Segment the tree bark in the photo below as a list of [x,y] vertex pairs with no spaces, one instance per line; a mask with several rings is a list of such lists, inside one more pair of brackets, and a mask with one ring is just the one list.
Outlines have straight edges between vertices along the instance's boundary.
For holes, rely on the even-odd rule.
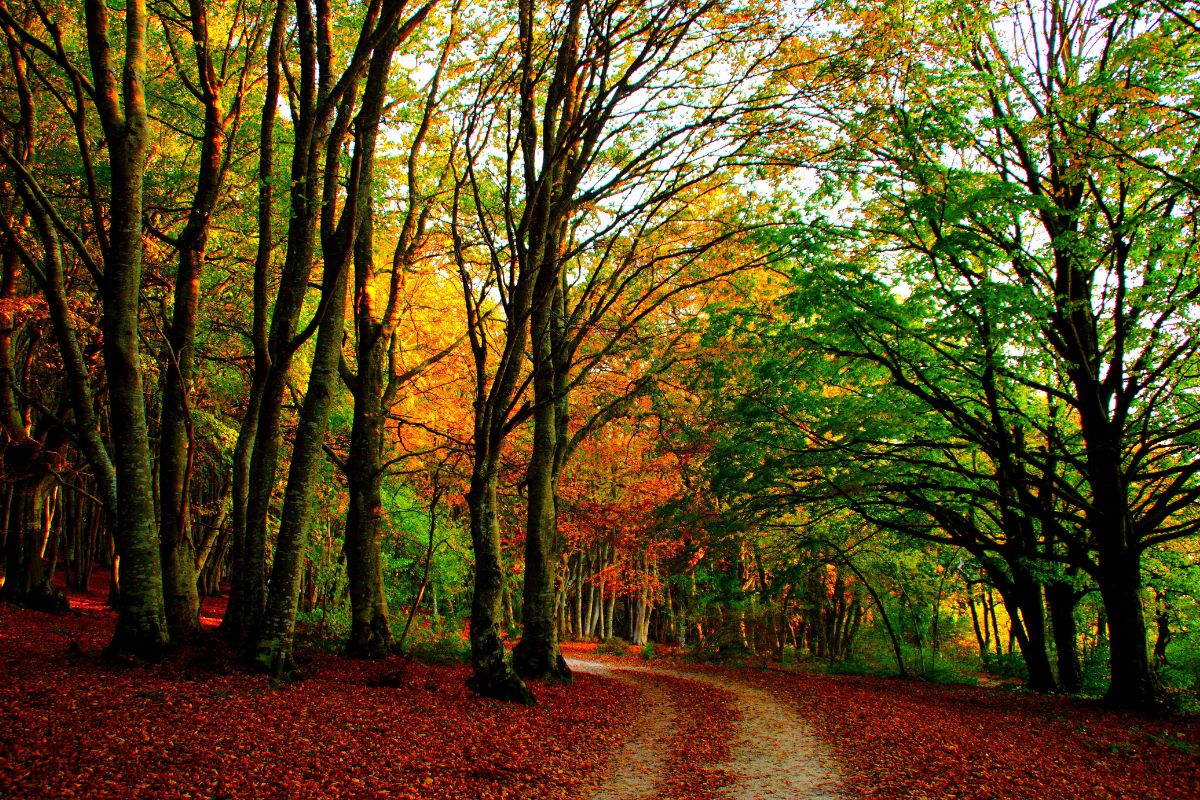
[[1104,604],[1108,623],[1110,683],[1103,700],[1110,705],[1138,710],[1151,710],[1160,706],[1159,689],[1150,666],[1147,650],[1147,633],[1143,611],[1140,559],[1136,552],[1116,554],[1101,548],[1097,581]]
[[203,0],[188,0],[200,95],[205,110],[197,183],[185,228],[176,241],[178,260],[172,319],[166,337],[166,364],[160,426],[159,467],[160,540],[167,621],[172,637],[189,638],[199,633],[199,599],[197,583],[196,544],[192,535],[190,490],[193,442],[190,396],[194,367],[194,344],[200,296],[200,283],[212,217],[220,189],[225,141],[225,125],[214,67],[210,58],[207,15]]
[[1045,637],[1045,609],[1043,604],[1041,587],[1028,573],[1017,565],[1011,565],[1014,574],[1011,578],[997,572],[991,572],[993,582],[1000,593],[1009,616],[1011,633],[1015,638],[1028,674],[1027,685],[1030,690],[1041,692],[1054,692],[1058,689],[1049,659]]
[[1078,694],[1082,688],[1082,675],[1078,649],[1078,638],[1075,611],[1080,595],[1072,585],[1063,581],[1051,581],[1045,585],[1045,593],[1055,647],[1059,686],[1065,693]]
[[[357,372],[350,383],[354,402],[350,445],[345,470],[349,495],[349,507],[345,524],[345,550],[351,602],[351,628],[346,650],[352,655],[375,658],[386,656],[392,644],[383,576],[382,549],[383,525],[382,487],[386,381],[385,372],[396,322],[396,310],[404,263],[395,258],[385,310],[377,319],[373,297],[376,286],[373,188],[376,142],[392,54],[399,43],[398,29],[380,45],[380,53],[372,61],[358,123],[360,133],[357,139],[361,166],[357,196],[361,209],[357,235],[353,250]],[[403,235],[397,249],[398,256],[405,244]],[[415,179],[410,175],[410,188]]]
[[[320,212],[321,243],[325,266],[319,325],[308,387],[302,405],[285,494],[266,611],[253,656],[259,666],[278,673],[292,670],[291,649],[303,562],[308,540],[308,529],[312,513],[311,491],[317,463],[323,454],[333,390],[339,382],[346,313],[348,273],[352,259],[370,257],[355,246],[360,228],[370,225],[376,137],[387,92],[390,67],[395,48],[411,34],[426,16],[432,3],[417,10],[403,25],[397,22],[405,0],[390,3],[378,24],[383,34],[368,47],[364,39],[373,27],[371,10],[359,40],[358,56],[368,59],[342,75],[348,82],[340,99],[330,133],[314,139],[326,143]],[[344,138],[352,131],[351,117],[358,95],[358,77],[365,65],[367,77],[361,105],[353,125],[354,148],[341,213],[336,212]],[[299,243],[298,253],[311,265],[313,240],[311,235]],[[325,32],[330,23],[328,6],[319,6],[318,28]],[[285,348],[288,358],[294,353],[296,342],[288,338]],[[269,445],[264,451],[273,462],[279,438],[276,434],[274,451]],[[274,402],[268,377],[266,402]],[[270,492],[259,492],[251,496],[261,502]],[[380,469],[372,469],[373,479],[377,481]],[[376,584],[382,601],[382,580]],[[296,261],[297,275],[305,272]],[[371,446],[381,446],[381,435]],[[258,526],[258,514],[250,521]]]
[[[25,474],[12,484],[11,498],[6,529],[4,582],[0,590],[0,600],[45,612],[60,613],[69,610],[67,597],[51,583],[52,574],[47,568],[42,552],[47,532],[43,515],[48,491],[51,485],[51,475],[34,462],[26,465]],[[32,440],[26,440],[35,447],[19,447],[23,453],[33,453],[35,461],[40,461],[40,447]],[[10,466],[11,456],[6,451],[6,467]],[[16,449],[16,445],[9,443],[9,449]]]
[[97,105],[109,156],[110,178],[109,245],[101,284],[103,353],[107,383],[109,420],[114,448],[117,498],[115,539],[121,566],[121,587],[117,626],[107,652],[114,655],[126,654],[155,659],[163,656],[169,643],[164,606],[162,575],[154,501],[154,481],[144,400],[139,333],[139,305],[142,277],[142,186],[149,124],[144,93],[147,14],[144,0],[130,0],[125,7],[125,56],[120,93],[116,81],[117,74],[108,37],[108,11],[99,0],[85,0],[87,35]]
[[534,312],[532,320],[535,374],[534,383],[535,409],[532,452],[527,470],[527,512],[524,585],[522,614],[523,628],[522,636],[513,652],[513,664],[518,674],[525,678],[569,683],[571,674],[562,655],[557,633],[556,618],[557,607],[555,586],[558,562],[556,501],[557,403],[555,393],[555,372],[552,363],[549,309]]
[[318,462],[322,458],[328,423],[328,412],[334,388],[339,381],[338,366],[341,353],[347,294],[346,271],[343,263],[327,262],[327,290],[330,298],[319,329],[309,382],[302,406],[286,487],[266,609],[255,649],[255,661],[260,668],[278,674],[285,674],[294,670],[292,647],[301,573],[308,542],[312,510],[312,483]]
[[284,36],[284,2],[277,0],[268,45],[266,64],[266,84],[260,122],[258,177],[257,237],[252,300],[252,340],[254,360],[246,407],[241,422],[233,456],[232,481],[232,536],[230,572],[231,578],[230,595],[220,629],[233,642],[245,643],[246,627],[259,611],[251,609],[250,588],[257,570],[250,560],[265,558],[265,553],[249,541],[249,501],[253,454],[270,360],[267,329],[268,279],[273,243],[274,194],[272,190],[274,162],[274,132],[280,89],[281,56]]
[[503,583],[501,546],[496,503],[498,463],[490,458],[477,458],[467,498],[470,515],[470,528],[475,559],[474,582],[470,630],[473,675],[467,683],[472,690],[483,696],[531,705],[535,702],[533,695],[507,662],[498,624]]

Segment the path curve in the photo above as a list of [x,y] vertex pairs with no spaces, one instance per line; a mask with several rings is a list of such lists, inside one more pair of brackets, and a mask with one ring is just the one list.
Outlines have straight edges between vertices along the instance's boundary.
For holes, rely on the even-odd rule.
[[674,711],[669,693],[651,677],[637,671],[613,667],[604,663],[566,659],[571,670],[607,676],[633,684],[641,693],[639,722],[636,733],[628,739],[612,762],[615,766],[591,800],[636,800],[653,796],[665,777],[666,760],[669,754],[668,741],[674,726]]
[[770,692],[742,684],[732,675],[723,676],[646,667],[619,666],[568,658],[570,669],[612,677],[632,684],[642,692],[641,722],[638,733],[628,741],[614,762],[615,768],[591,800],[636,800],[653,797],[665,774],[666,742],[675,723],[670,693],[654,678],[664,676],[705,684],[734,695],[734,703],[742,712],[729,762],[721,766],[736,778],[726,792],[730,800],[839,800],[843,797],[837,763],[829,749],[813,733],[810,727],[797,713],[774,698]]

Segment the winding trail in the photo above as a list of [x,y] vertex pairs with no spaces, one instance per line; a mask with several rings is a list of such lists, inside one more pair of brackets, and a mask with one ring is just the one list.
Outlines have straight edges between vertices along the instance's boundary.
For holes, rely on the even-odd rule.
[[741,684],[735,677],[643,667],[616,666],[587,660],[568,659],[571,669],[606,676],[633,684],[642,694],[641,723],[637,734],[629,740],[613,761],[614,769],[590,800],[646,800],[657,797],[667,777],[668,743],[677,724],[679,710],[686,707],[687,696],[679,696],[688,683],[701,684],[728,695],[731,706],[741,711],[728,761],[719,767],[733,778],[732,785],[716,793],[731,800],[839,800],[842,796],[837,764],[828,748],[813,735],[810,726],[795,713],[765,690]]

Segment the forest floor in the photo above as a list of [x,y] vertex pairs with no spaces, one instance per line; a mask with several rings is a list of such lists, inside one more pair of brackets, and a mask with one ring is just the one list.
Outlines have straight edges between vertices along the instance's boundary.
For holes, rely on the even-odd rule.
[[[516,707],[474,697],[465,687],[467,667],[403,661],[363,662],[314,653],[302,681],[280,684],[242,671],[210,641],[180,647],[164,665],[113,664],[100,658],[114,623],[100,593],[72,596],[72,612],[56,616],[0,605],[0,798],[462,798],[700,800],[711,798],[960,798],[1003,800],[1010,798],[1147,798],[1177,800],[1200,797],[1200,721],[1113,713],[1086,703],[1008,691],[885,679],[692,666],[673,660],[605,656],[586,644],[566,647],[578,677],[571,686],[536,685],[537,707]],[[210,633],[221,611],[218,603],[206,603],[202,620]]]

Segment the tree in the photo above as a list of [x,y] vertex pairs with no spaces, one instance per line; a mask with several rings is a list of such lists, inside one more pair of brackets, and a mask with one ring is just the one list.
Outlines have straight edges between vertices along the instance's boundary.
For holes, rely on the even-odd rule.
[[[336,70],[331,7],[302,0],[295,5],[300,68],[289,87],[293,142],[287,246],[269,330],[263,340],[268,299],[265,275],[270,256],[262,241],[270,239],[270,228],[260,225],[260,249],[255,280],[256,367],[249,411],[257,411],[245,477],[245,529],[235,545],[238,552],[227,630],[249,649],[258,636],[266,599],[266,567],[267,519],[279,458],[282,405],[290,366],[299,348],[317,331],[331,306],[336,317],[343,302],[338,287],[344,285],[339,259],[351,257],[359,218],[359,172],[352,172],[349,195],[339,213],[337,206],[343,141],[353,119],[359,87],[372,59],[398,26],[406,38],[434,5],[419,6],[402,24],[405,0],[375,0],[368,5],[342,70]],[[328,249],[322,296],[316,313],[304,328],[299,323],[317,253],[318,223],[322,244]],[[305,502],[303,483],[311,473],[299,467],[292,511],[300,526],[289,546],[295,548],[302,539]],[[325,410],[315,396],[308,416],[307,436],[323,425]],[[264,100],[264,145],[278,113],[271,96]],[[330,330],[324,339],[325,353],[340,347],[340,338]],[[329,392],[321,377],[313,386],[318,395]],[[259,170],[269,166],[269,149],[264,146]],[[277,20],[272,35],[287,36],[285,26]],[[321,443],[297,439],[302,448],[321,448]],[[271,203],[271,194],[263,191],[259,202]],[[249,440],[250,423],[243,424],[244,439]],[[275,613],[278,627],[280,610],[288,604],[282,600]],[[241,501],[243,490],[237,490],[234,499]]]
[[[109,652],[159,658],[168,645],[154,499],[154,483],[141,362],[139,303],[143,268],[143,185],[150,128],[145,89],[148,14],[144,1],[126,4],[121,47],[113,45],[109,11],[103,3],[88,1],[83,6],[82,28],[90,75],[72,61],[59,25],[37,9],[28,18],[45,32],[41,38],[4,8],[0,12],[13,47],[37,52],[54,66],[43,74],[43,84],[71,120],[85,177],[98,254],[68,225],[67,218],[38,180],[7,147],[0,153],[26,210],[34,220],[44,257],[40,266],[26,249],[21,261],[40,276],[39,283],[56,318],[60,345],[82,399],[90,395],[68,315],[61,280],[62,239],[69,242],[72,255],[82,261],[95,279],[101,303],[101,330],[106,382],[107,420],[112,436],[112,457],[102,444],[92,411],[76,403],[85,451],[104,493],[122,568],[118,621]],[[92,112],[99,119],[107,163],[107,185],[98,184],[87,127]],[[70,90],[59,90],[58,79]]]
[[[455,25],[459,4],[455,4],[438,64],[426,90],[421,115],[409,145],[405,176],[406,206],[392,250],[389,275],[376,264],[375,201],[371,191],[364,192],[362,218],[354,249],[355,371],[342,370],[354,400],[352,430],[344,470],[351,500],[344,530],[353,616],[348,651],[375,658],[386,654],[392,642],[383,580],[382,549],[383,521],[381,487],[387,465],[382,462],[385,438],[384,423],[404,386],[449,350],[444,350],[405,370],[403,366],[397,338],[408,274],[414,270],[429,237],[428,222],[433,209],[434,195],[424,184],[421,164],[426,142],[442,97],[441,78],[451,51],[459,38]],[[371,130],[364,138],[364,146],[374,152],[377,134]],[[374,175],[364,174],[362,181],[367,190],[374,186]],[[368,152],[363,169],[374,170],[374,157]],[[386,273],[386,292],[378,289]]]
[[[1193,384],[1195,288],[1187,277],[1195,246],[1192,194],[1178,178],[1194,169],[1195,150],[1182,137],[1195,126],[1193,116],[1174,100],[1177,86],[1188,85],[1192,28],[1155,4],[1093,5],[1056,0],[1019,10],[954,10],[913,48],[911,21],[882,8],[880,22],[867,32],[849,16],[831,41],[844,44],[849,36],[881,56],[870,63],[834,57],[823,65],[823,87],[803,93],[814,114],[837,125],[831,174],[844,184],[861,185],[868,224],[843,259],[867,258],[904,294],[913,275],[935,314],[953,315],[973,327],[966,356],[928,332],[885,317],[887,336],[861,335],[855,354],[885,366],[895,383],[937,415],[955,416],[959,432],[990,457],[1001,502],[994,510],[1014,526],[1046,523],[1043,542],[1058,542],[1041,557],[1069,561],[1096,581],[1105,602],[1112,636],[1110,703],[1143,707],[1157,701],[1147,656],[1139,561],[1148,548],[1195,531],[1178,513],[1198,496],[1196,464],[1179,455],[1195,446],[1196,410],[1185,400]],[[911,342],[930,348],[934,364],[908,357]],[[992,400],[988,393],[1011,391],[1013,399]]]
[[[165,605],[168,624],[173,638],[193,637],[199,630],[199,598],[197,588],[197,547],[191,528],[190,489],[193,475],[195,442],[191,392],[195,367],[195,343],[203,268],[216,209],[240,124],[251,68],[264,26],[255,18],[237,18],[245,43],[238,54],[234,37],[228,37],[229,48],[223,53],[210,35],[209,9],[203,0],[189,0],[186,17],[174,18],[156,11],[181,85],[202,107],[202,127],[199,137],[198,172],[183,228],[175,236],[151,228],[175,250],[178,259],[170,324],[164,324],[164,380],[158,451],[159,535],[164,575]],[[175,37],[178,26],[192,42],[194,77],[185,70]],[[222,88],[232,86],[223,99]]]
[[[515,51],[507,40],[496,59],[485,102],[466,125],[464,172],[477,208],[495,196],[501,207],[476,212],[480,241],[490,248],[494,285],[510,284],[501,301],[509,326],[494,385],[504,391],[490,399],[484,415],[517,413],[495,430],[489,451],[501,448],[506,430],[527,418],[532,419],[532,452],[525,479],[528,492],[522,640],[514,651],[514,664],[523,676],[562,680],[569,677],[556,636],[556,587],[559,541],[556,527],[555,488],[569,452],[569,393],[668,298],[744,266],[735,260],[713,270],[706,252],[731,243],[746,227],[740,215],[703,214],[726,199],[719,187],[741,155],[745,133],[738,123],[747,112],[762,54],[756,46],[734,54],[729,43],[750,38],[764,23],[753,3],[736,15],[716,4],[632,6],[616,1],[595,6],[576,1],[554,11],[523,1],[517,6]],[[507,354],[520,352],[528,343],[531,353],[529,406],[514,406],[522,365]],[[592,352],[580,350],[602,324],[610,337]],[[520,109],[513,130],[508,129],[506,102]],[[488,166],[492,147],[505,156]]]
[[[364,56],[366,77],[361,104],[351,125],[357,89],[351,86],[339,103],[326,144],[320,213],[320,229],[324,269],[317,333],[310,373],[291,456],[266,608],[255,646],[254,660],[263,668],[279,673],[293,670],[291,651],[303,556],[307,548],[308,527],[312,509],[311,488],[318,459],[323,456],[333,391],[338,384],[347,305],[348,276],[354,255],[357,236],[370,207],[369,197],[373,189],[375,148],[394,51],[423,22],[436,0],[419,7],[403,22],[399,16],[407,4],[402,0],[394,5],[382,4],[377,42],[369,46],[369,57]],[[343,140],[353,128],[354,147],[341,210],[337,207]],[[364,27],[357,46],[365,49],[370,27]],[[329,72],[330,63],[322,64],[321,74]],[[318,23],[322,28],[328,26],[328,19]]]
[[[62,609],[67,598],[53,588],[40,556],[45,533],[42,513],[57,448],[42,414],[34,421],[30,403],[19,400],[20,384],[16,367],[20,348],[16,335],[19,327],[28,327],[31,309],[19,299],[21,258],[31,259],[17,235],[24,212],[20,203],[9,201],[2,210],[4,239],[0,285],[0,427],[8,495],[4,564],[4,582],[0,595],[4,600],[47,610]],[[29,84],[26,60],[10,28],[5,30],[15,92],[19,99],[20,118],[8,133],[6,156],[27,171],[36,143],[34,97]],[[33,359],[35,345],[30,345],[26,363]],[[17,193],[9,190],[4,193],[10,198]]]

